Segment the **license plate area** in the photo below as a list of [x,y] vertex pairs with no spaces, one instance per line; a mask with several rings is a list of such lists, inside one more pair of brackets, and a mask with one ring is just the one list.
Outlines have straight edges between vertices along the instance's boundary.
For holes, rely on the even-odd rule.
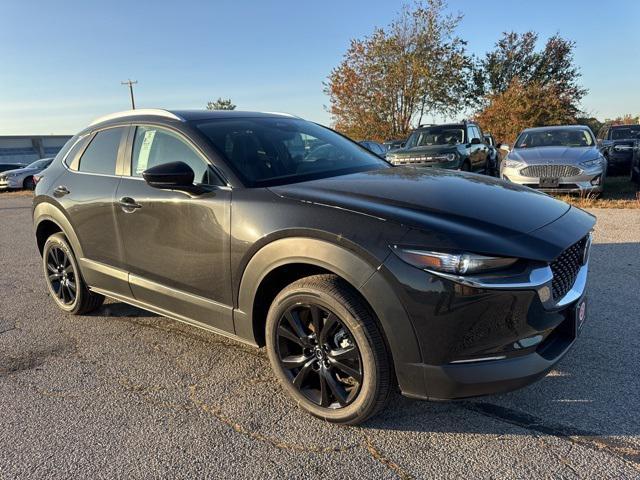
[[540,188],[558,188],[559,186],[559,178],[540,178],[539,185]]
[[587,317],[587,300],[583,297],[578,301],[574,307],[573,312],[574,326],[575,334],[576,338],[581,332]]

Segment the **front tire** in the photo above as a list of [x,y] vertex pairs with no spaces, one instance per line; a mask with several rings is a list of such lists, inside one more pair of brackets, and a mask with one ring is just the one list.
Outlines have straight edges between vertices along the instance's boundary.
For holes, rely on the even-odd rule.
[[304,278],[289,285],[276,296],[268,312],[266,327],[267,352],[274,372],[284,389],[298,405],[312,415],[330,422],[345,424],[359,424],[384,409],[390,393],[393,377],[390,358],[382,334],[370,309],[348,283],[334,275],[326,274]]
[[49,292],[59,308],[71,314],[80,315],[90,312],[98,308],[104,302],[104,297],[90,291],[83,280],[74,255],[63,233],[57,233],[50,236],[45,243],[43,250],[43,268]]
[[34,190],[35,188],[35,184],[34,180],[32,176],[30,176],[25,179],[23,183],[23,188],[29,190]]

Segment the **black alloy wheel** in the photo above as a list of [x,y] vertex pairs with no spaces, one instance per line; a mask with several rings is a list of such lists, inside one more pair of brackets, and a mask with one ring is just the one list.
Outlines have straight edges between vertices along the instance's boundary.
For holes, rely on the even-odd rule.
[[267,351],[272,368],[283,389],[299,407],[311,414],[326,421],[343,424],[358,424],[375,415],[383,409],[395,384],[392,363],[382,331],[372,310],[356,289],[342,278],[332,274],[320,274],[299,279],[283,288],[275,297],[268,311],[265,329]]
[[278,356],[282,368],[287,372],[292,383],[305,397],[317,405],[326,408],[339,408],[349,405],[358,394],[363,377],[362,363],[358,347],[348,329],[336,314],[318,305],[310,304],[296,304],[287,309],[281,317],[277,331]]
[[48,280],[53,291],[59,300],[65,305],[71,305],[75,302],[77,294],[76,272],[69,258],[63,249],[54,245],[47,253],[46,264],[48,275]]
[[60,309],[72,314],[83,314],[95,310],[104,302],[104,296],[90,291],[83,279],[73,252],[63,233],[55,233],[48,238],[43,247],[42,256],[44,272],[50,294]]

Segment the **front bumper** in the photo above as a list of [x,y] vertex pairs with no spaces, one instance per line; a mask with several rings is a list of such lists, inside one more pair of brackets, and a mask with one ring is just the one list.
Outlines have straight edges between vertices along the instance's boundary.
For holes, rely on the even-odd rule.
[[21,179],[17,178],[13,178],[9,177],[11,178],[0,178],[0,190],[2,190],[17,189],[22,188],[22,184],[19,180]]
[[518,168],[503,168],[501,172],[501,178],[518,184],[549,193],[575,193],[579,194],[598,193],[602,192],[605,175],[605,170],[601,168],[591,169],[585,169],[578,175],[567,177],[558,177],[558,188],[546,188],[540,186],[542,178],[526,176],[520,173],[524,167]]
[[571,288],[558,300],[552,300],[551,285],[553,277],[549,267],[542,265],[524,270],[509,277],[497,276],[492,280],[464,279],[422,271],[406,264],[392,255],[384,264],[394,274],[406,279],[401,299],[410,317],[421,348],[422,362],[409,365],[396,365],[396,369],[408,370],[413,378],[421,378],[412,384],[401,386],[402,393],[408,397],[435,400],[465,398],[509,391],[525,386],[546,375],[574,344],[576,338],[575,307],[584,297],[587,281],[588,262],[581,267]]

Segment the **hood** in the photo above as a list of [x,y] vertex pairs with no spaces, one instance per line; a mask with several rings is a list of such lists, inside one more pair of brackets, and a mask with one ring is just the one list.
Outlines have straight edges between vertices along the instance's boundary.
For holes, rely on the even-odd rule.
[[550,146],[546,147],[524,148],[518,148],[511,151],[508,156],[509,159],[532,165],[535,164],[557,164],[570,165],[597,158],[600,154],[596,147],[571,147]]
[[273,192],[283,197],[349,210],[373,216],[437,234],[437,232],[448,233],[449,238],[456,237],[467,243],[476,239],[481,240],[498,235],[502,237],[511,237],[531,232],[544,226],[564,215],[571,208],[567,204],[534,190],[487,176],[430,168],[394,167],[383,169],[275,187],[270,187]]
[[20,168],[9,170],[2,172],[0,172],[0,175],[4,175],[12,173],[12,174],[15,173],[21,174],[27,172],[31,170],[37,170],[35,169],[30,169],[25,167],[21,167],[23,168]]

